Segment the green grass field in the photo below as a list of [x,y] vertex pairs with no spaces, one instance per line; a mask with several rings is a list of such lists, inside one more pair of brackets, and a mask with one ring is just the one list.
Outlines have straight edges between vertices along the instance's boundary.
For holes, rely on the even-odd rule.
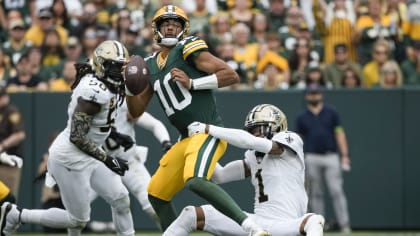
[[[326,233],[323,235],[328,236],[420,236],[420,232],[386,232],[382,231],[378,232],[370,231],[361,231],[359,232],[354,232],[350,234],[330,233]],[[24,233],[20,233],[16,235],[21,235],[42,236],[65,236],[65,234],[42,234]],[[139,232],[135,235],[142,236],[156,236],[161,235],[160,233],[156,232]],[[114,234],[93,234],[87,233],[83,235],[96,236],[107,236],[116,235]],[[202,233],[194,233],[190,235],[193,236],[208,236],[212,234]]]

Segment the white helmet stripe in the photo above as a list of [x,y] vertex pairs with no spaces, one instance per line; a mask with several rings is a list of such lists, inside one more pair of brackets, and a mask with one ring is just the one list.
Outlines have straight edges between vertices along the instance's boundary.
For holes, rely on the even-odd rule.
[[123,48],[123,47],[120,42],[114,40],[114,43],[117,49],[117,59],[120,60],[124,60],[125,58],[125,52]]

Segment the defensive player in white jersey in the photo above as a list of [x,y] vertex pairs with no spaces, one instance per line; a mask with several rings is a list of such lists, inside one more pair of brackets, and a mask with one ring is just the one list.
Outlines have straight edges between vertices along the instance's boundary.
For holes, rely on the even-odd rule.
[[[144,146],[138,146],[134,145],[136,140],[135,135],[135,124],[153,133],[154,137],[161,143],[163,152],[166,152],[171,146],[170,137],[168,131],[162,122],[157,119],[147,112],[144,112],[136,121],[132,118],[128,111],[127,105],[124,99],[123,103],[117,110],[117,116],[115,120],[115,130],[111,131],[110,136],[106,139],[104,147],[111,156],[116,156],[128,162],[129,169],[122,178],[123,183],[128,189],[137,199],[145,212],[153,219],[156,224],[160,227],[159,220],[155,212],[148,199],[147,187],[150,180],[151,176],[145,165],[148,153],[148,148]],[[99,195],[93,191],[91,197],[93,201]]]
[[[275,106],[268,104],[262,104],[253,108],[246,116],[245,127],[248,132],[243,130],[226,128],[195,122],[188,126],[190,136],[199,133],[207,133],[240,148],[248,149],[244,155],[244,160],[232,161],[223,167],[217,166],[212,180],[218,183],[222,183],[239,180],[251,175],[251,182],[255,189],[255,196],[254,213],[249,215],[254,221],[274,236],[301,235],[319,236],[323,234],[323,228],[324,220],[323,216],[310,213],[306,213],[308,200],[304,185],[305,166],[303,156],[303,143],[300,137],[295,133],[287,130],[287,119],[283,112]],[[174,235],[183,236],[196,229],[206,231],[216,235],[248,235],[241,227],[210,205],[204,205],[199,207],[186,206],[180,215],[165,232],[165,236]]]
[[128,51],[120,42],[108,40],[103,42],[95,49],[93,57],[93,64],[86,63],[76,64],[77,73],[76,80],[72,86],[73,91],[68,109],[69,120],[66,127],[57,137],[49,149],[48,170],[59,186],[62,200],[66,210],[55,208],[44,210],[19,209],[15,204],[5,203],[1,206],[0,223],[1,236],[10,234],[18,228],[21,223],[34,223],[55,228],[68,228],[69,235],[80,235],[82,229],[89,220],[90,216],[90,209],[89,193],[92,189],[111,205],[113,218],[118,235],[125,235],[130,236],[135,235],[130,207],[128,192],[123,184],[119,175],[123,176],[128,167],[127,162],[117,157],[110,157],[101,147],[108,136],[115,117],[116,108],[124,98],[124,82],[121,70],[128,59]]

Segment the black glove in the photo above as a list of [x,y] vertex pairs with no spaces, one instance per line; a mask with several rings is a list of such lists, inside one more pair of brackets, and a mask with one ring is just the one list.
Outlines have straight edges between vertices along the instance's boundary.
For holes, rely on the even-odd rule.
[[172,147],[172,143],[168,140],[166,140],[161,143],[163,153],[165,153]]
[[[111,131],[106,141],[107,148],[110,150],[114,150],[115,149],[119,146],[123,146],[125,152],[135,144],[131,137],[127,135],[117,132],[117,130],[113,127],[112,126]],[[110,143],[114,142],[115,144],[113,145]]]
[[105,160],[104,159],[104,164],[110,169],[114,172],[121,176],[124,176],[126,170],[127,171],[129,169],[128,162],[124,160],[117,157],[115,157],[107,156]]

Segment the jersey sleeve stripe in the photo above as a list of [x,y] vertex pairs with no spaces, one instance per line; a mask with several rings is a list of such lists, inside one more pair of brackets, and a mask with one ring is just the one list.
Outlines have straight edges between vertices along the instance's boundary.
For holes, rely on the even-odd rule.
[[187,44],[184,46],[183,55],[184,60],[191,54],[201,49],[208,48],[207,44],[202,40],[198,40]]

